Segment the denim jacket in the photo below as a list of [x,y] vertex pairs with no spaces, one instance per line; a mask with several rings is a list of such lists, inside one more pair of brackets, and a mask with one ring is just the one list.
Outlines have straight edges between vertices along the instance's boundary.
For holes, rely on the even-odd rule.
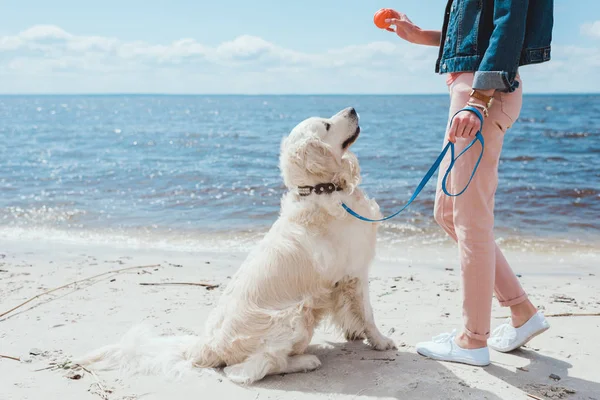
[[550,60],[550,47],[553,23],[553,0],[449,0],[447,4],[438,59],[436,63],[436,73],[443,73],[467,71],[474,72],[473,89],[495,89],[506,92],[512,92],[519,86],[515,79],[518,67],[524,65],[544,62]]

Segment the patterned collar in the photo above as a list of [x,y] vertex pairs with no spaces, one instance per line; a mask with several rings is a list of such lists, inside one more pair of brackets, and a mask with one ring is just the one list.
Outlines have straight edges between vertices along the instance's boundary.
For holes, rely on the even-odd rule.
[[341,191],[344,189],[332,183],[322,183],[314,186],[301,186],[297,187],[299,196],[308,196],[313,193],[317,194],[317,195],[334,193],[336,191]]

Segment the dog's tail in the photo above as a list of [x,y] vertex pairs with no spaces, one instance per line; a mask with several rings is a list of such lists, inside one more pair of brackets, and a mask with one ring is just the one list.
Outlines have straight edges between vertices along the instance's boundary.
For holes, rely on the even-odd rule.
[[191,335],[181,336],[159,336],[155,334],[148,327],[141,325],[133,328],[121,339],[119,343],[105,346],[73,361],[73,363],[85,366],[94,365],[96,369],[119,369],[123,372],[134,374],[138,373],[145,374],[162,374],[172,378],[181,376],[195,367],[207,368],[221,366],[223,362],[215,351],[200,337]]

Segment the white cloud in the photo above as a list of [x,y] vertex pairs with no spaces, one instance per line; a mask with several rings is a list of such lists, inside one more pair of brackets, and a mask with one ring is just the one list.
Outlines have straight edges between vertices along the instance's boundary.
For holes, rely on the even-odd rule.
[[19,38],[25,40],[32,41],[48,39],[57,39],[68,40],[74,36],[66,32],[62,29],[56,26],[52,25],[36,25],[24,31],[19,34]]
[[580,29],[582,34],[590,37],[600,39],[600,20],[597,21],[583,24]]
[[277,47],[261,38],[245,35],[237,38],[232,41],[223,43],[216,48],[216,55],[222,59],[229,60],[250,61],[259,59],[262,57],[268,56],[279,53],[281,52]]
[[[126,41],[109,37],[75,35],[53,25],[37,25],[13,36],[0,36],[0,92],[5,93],[104,93],[108,92],[173,93],[419,93],[445,92],[444,80],[433,72],[437,48],[410,45],[390,35],[390,40],[355,45],[318,52],[302,52],[286,48],[259,37],[244,35],[214,46],[205,45],[192,38],[184,38],[165,45],[140,41]],[[553,48],[553,62],[535,67],[525,67],[523,73],[532,83],[525,83],[529,91],[573,91],[600,90],[600,86],[591,89],[584,77],[600,66],[599,50],[570,46]],[[574,78],[564,79],[570,72]],[[554,84],[549,87],[547,83],[550,78]]]
[[0,51],[13,50],[17,49],[21,46],[22,42],[21,38],[16,37],[6,36],[4,37],[0,37]]

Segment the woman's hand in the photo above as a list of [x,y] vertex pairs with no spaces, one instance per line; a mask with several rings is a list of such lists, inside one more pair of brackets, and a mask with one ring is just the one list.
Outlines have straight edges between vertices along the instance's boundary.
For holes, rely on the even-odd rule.
[[481,128],[481,123],[479,117],[470,111],[463,111],[456,115],[453,120],[447,135],[447,140],[455,144],[457,138],[474,138],[476,134]]
[[414,44],[414,38],[419,34],[418,32],[422,30],[412,22],[405,14],[398,12],[399,16],[400,17],[396,18],[386,19],[385,22],[391,25],[395,26],[396,30],[389,28],[386,29],[392,32],[396,32],[397,35],[403,39],[408,41]]
[[412,22],[404,13],[397,13],[401,16],[397,18],[388,19],[385,21],[395,27],[395,30],[391,28],[387,28],[387,30],[394,32],[401,38],[411,43],[434,46],[439,46],[441,39],[441,31],[433,31],[423,30]]

